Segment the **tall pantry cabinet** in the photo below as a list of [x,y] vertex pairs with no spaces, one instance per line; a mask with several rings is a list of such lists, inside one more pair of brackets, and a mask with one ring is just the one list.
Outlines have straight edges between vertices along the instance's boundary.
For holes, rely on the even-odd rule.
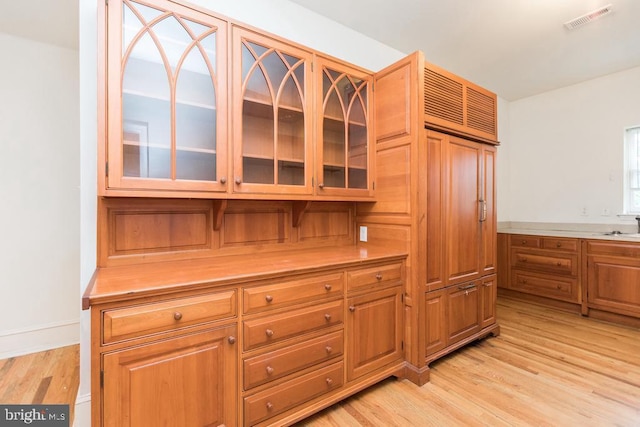
[[377,181],[377,204],[359,204],[358,225],[368,227],[368,243],[387,245],[407,251],[407,288],[405,302],[408,377],[418,384],[428,382],[430,362],[476,339],[499,332],[495,314],[496,287],[495,270],[496,251],[495,178],[497,130],[495,95],[477,86],[426,62],[419,51],[375,74],[375,126]]

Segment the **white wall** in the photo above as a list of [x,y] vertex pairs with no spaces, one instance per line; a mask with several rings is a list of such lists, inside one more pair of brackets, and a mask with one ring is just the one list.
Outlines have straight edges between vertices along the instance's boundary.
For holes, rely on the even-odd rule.
[[[215,12],[303,45],[345,60],[373,71],[380,69],[406,55],[400,52],[285,0],[272,0],[268,2],[261,0],[220,0],[215,2]],[[95,198],[96,149],[97,145],[95,120],[96,114],[96,38],[95,34],[96,2],[80,1],[80,72],[81,138],[82,162],[81,166],[82,188],[81,213],[82,244],[81,293],[83,293],[95,268]],[[90,425],[90,344],[88,312],[83,312],[82,318],[81,353],[81,380],[76,408],[76,426],[82,427]],[[191,0],[191,3],[211,8],[212,2],[208,0]]]
[[[594,223],[626,223],[616,216],[623,209],[623,140],[625,127],[640,125],[640,67],[509,103],[509,145],[508,174],[499,178],[498,185],[504,189],[498,203],[509,205],[498,210],[508,214],[501,221]],[[605,209],[610,212],[610,216],[602,216]]]
[[508,186],[509,177],[510,149],[509,108],[509,102],[499,97],[498,98],[498,109],[497,113],[498,121],[498,139],[500,143],[497,150],[496,182],[497,188],[497,217],[498,221],[509,221],[510,216],[508,199],[509,201]]
[[4,59],[0,74],[0,228],[0,358],[78,343],[80,302],[77,291],[79,264],[79,223],[78,83],[78,55],[76,51],[0,33],[0,50]]

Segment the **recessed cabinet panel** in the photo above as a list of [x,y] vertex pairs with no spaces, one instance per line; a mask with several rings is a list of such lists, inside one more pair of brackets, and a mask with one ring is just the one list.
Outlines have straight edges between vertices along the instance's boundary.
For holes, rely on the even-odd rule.
[[311,165],[312,141],[310,129],[312,124],[310,103],[313,91],[309,84],[312,53],[237,27],[234,30],[234,96],[235,104],[233,117],[235,133],[234,142],[236,149],[234,164],[234,192],[249,192],[291,194],[311,194]]
[[226,191],[226,81],[225,62],[218,59],[226,57],[226,24],[212,17],[174,3],[159,1],[152,7],[136,2],[123,0],[108,7],[109,33],[107,55],[108,74],[107,89],[108,102],[107,157],[107,187],[117,189],[215,191]]

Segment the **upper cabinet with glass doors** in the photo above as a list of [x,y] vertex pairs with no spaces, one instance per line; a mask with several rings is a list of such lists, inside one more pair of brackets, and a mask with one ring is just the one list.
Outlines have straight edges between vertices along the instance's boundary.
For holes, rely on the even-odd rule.
[[261,193],[287,195],[312,195],[313,125],[313,96],[311,72],[313,53],[239,27],[233,27],[233,116],[234,180],[233,187],[236,193]]
[[122,0],[109,3],[107,10],[107,95],[108,99],[107,158],[107,187],[114,189],[137,190],[173,190],[195,192],[227,191],[227,134],[226,23],[211,16],[169,1],[155,0],[151,3]]
[[318,69],[316,79],[318,94],[316,98],[317,122],[317,136],[316,173],[318,181],[317,194],[323,196],[367,197],[373,196],[374,176],[371,148],[371,119],[369,106],[371,101],[372,79],[371,75],[365,72],[325,58],[317,57]]

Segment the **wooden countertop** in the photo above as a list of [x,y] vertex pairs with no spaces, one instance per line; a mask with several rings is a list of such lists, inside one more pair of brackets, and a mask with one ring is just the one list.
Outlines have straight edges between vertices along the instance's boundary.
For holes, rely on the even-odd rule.
[[187,286],[190,290],[207,287],[240,283],[244,281],[287,276],[300,273],[306,273],[329,267],[348,267],[379,260],[402,259],[408,254],[377,247],[340,246],[258,254],[226,256],[198,259],[122,266],[97,269],[83,297],[82,304],[84,310],[94,304],[126,300],[151,295],[168,294],[184,290]]

